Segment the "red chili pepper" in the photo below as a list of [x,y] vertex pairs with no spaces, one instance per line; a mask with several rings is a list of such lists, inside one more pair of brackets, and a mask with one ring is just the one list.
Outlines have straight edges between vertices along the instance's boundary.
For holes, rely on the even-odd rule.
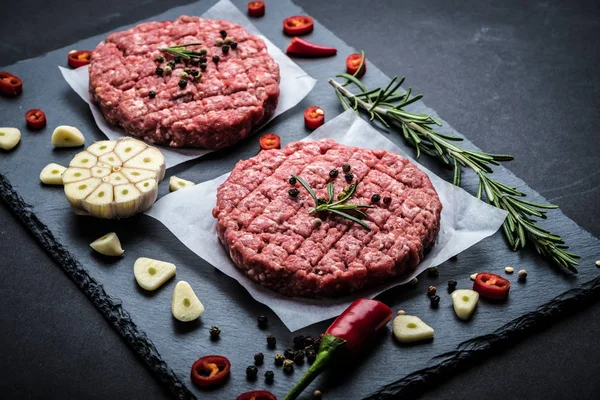
[[375,338],[378,331],[392,319],[392,310],[386,305],[378,301],[369,299],[358,299],[347,308],[332,324],[327,330],[322,339],[317,358],[305,374],[289,393],[285,396],[283,400],[295,400],[317,375],[321,373],[340,349],[344,348],[353,354],[359,354],[369,342]]
[[252,1],[248,3],[248,14],[252,17],[261,17],[265,15],[265,3],[262,1]]
[[46,124],[46,118],[45,114],[42,110],[36,109],[31,109],[25,113],[25,118],[28,126],[33,129],[39,129],[43,128]]
[[223,356],[213,355],[202,357],[193,363],[191,370],[191,378],[194,384],[200,387],[213,387],[222,385],[227,379],[229,375],[231,366],[229,360]]
[[261,390],[257,390],[255,391],[247,392],[240,395],[235,399],[237,400],[277,400],[276,396],[271,393],[267,391]]
[[330,47],[323,46],[312,43],[298,37],[294,37],[286,49],[287,53],[297,55],[317,57],[330,56],[337,54],[337,49]]
[[510,282],[506,279],[498,275],[490,273],[478,273],[473,284],[473,290],[479,293],[483,297],[498,300],[503,300],[507,298],[510,290]]
[[[353,75],[356,73],[355,77],[359,78],[363,76],[366,71],[366,57],[364,61],[361,69],[360,66],[363,56],[359,53],[355,53],[347,56],[346,63],[347,73]],[[360,70],[357,74],[357,72],[360,67]]]
[[281,149],[280,138],[278,135],[271,133],[269,133],[264,135],[259,139],[259,143],[262,150]]
[[89,64],[91,58],[92,52],[85,50],[70,52],[67,57],[69,66],[74,69]]
[[22,80],[16,76],[8,72],[0,71],[0,93],[4,95],[9,97],[13,97],[19,95],[22,91]]
[[304,112],[304,116],[305,126],[307,129],[314,130],[324,124],[325,116],[324,110],[316,106],[312,106],[307,108]]
[[311,17],[307,16],[300,15],[298,16],[293,16],[286,18],[283,22],[283,29],[286,34],[294,36],[307,34],[313,31],[314,27],[314,21]]

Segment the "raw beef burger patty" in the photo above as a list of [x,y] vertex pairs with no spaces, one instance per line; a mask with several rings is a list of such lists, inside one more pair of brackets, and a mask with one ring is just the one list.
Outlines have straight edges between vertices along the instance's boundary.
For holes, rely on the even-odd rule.
[[[423,257],[424,250],[432,246],[440,227],[441,202],[429,178],[406,158],[381,150],[366,150],[342,145],[328,139],[316,141],[291,143],[281,150],[263,151],[253,158],[238,163],[226,181],[217,190],[217,204],[212,213],[217,220],[217,233],[236,265],[249,277],[264,286],[288,296],[312,297],[317,296],[337,296],[386,281],[390,278],[413,270]],[[366,209],[370,231],[352,221],[332,215],[324,217],[321,225],[313,224],[315,216],[308,213],[315,205],[313,199],[299,183],[292,185],[288,181],[291,175],[301,176],[314,190],[318,198],[327,198],[327,182],[334,183],[336,197],[347,183],[341,168],[345,162],[351,166],[351,172],[359,182],[355,194],[345,203],[376,205],[374,209]],[[287,193],[293,186],[299,190],[299,195],[294,198]],[[376,193],[382,198],[378,203],[371,203],[371,196]],[[332,179],[328,173],[333,169],[338,169],[339,175]],[[391,197],[389,205],[383,202],[384,197]]]
[[[143,23],[128,30],[110,34],[93,52],[89,69],[89,89],[92,100],[99,105],[108,122],[122,127],[128,133],[139,137],[148,142],[176,147],[198,147],[216,149],[234,144],[248,135],[253,128],[269,118],[276,108],[279,95],[279,66],[268,53],[264,42],[233,23],[221,20],[210,20],[197,17],[181,16],[177,20]],[[202,43],[185,49],[199,52],[201,48],[206,48],[206,68],[203,72],[196,61],[187,65],[181,59],[168,74],[167,62],[174,61],[174,56],[158,49],[190,43]],[[216,43],[223,29],[229,37],[237,43],[237,47],[225,53]],[[197,80],[191,73],[182,78],[185,67],[202,73]],[[217,62],[212,61],[213,55],[221,59]],[[184,88],[179,87],[182,79],[186,84]],[[160,76],[157,66],[164,71]],[[161,55],[165,61],[157,60]]]

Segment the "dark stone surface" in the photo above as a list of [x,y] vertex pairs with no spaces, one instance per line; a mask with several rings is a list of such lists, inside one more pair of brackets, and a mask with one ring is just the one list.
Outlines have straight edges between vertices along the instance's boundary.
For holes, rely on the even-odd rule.
[[[594,158],[600,147],[596,131],[598,98],[598,58],[593,37],[598,35],[597,5],[550,3],[522,8],[506,2],[447,5],[443,2],[425,2],[392,8],[388,2],[360,3],[346,9],[342,4],[298,3],[353,47],[369,49],[369,59],[390,75],[397,72],[407,75],[416,91],[426,93],[426,103],[480,147],[516,154],[517,159],[510,168],[546,197],[562,206],[565,213],[598,237],[599,212],[596,201],[600,181]],[[4,229],[17,244],[2,243],[3,280],[1,284],[2,304],[20,304],[2,312],[2,339],[4,361],[11,374],[2,374],[1,389],[13,397],[48,396],[49,381],[56,382],[55,397],[75,397],[82,392],[88,397],[160,397],[162,393],[132,356],[106,322],[84,310],[92,306],[44,255],[30,250],[34,243],[3,209]],[[429,398],[463,398],[466,385],[476,398],[498,398],[509,393],[518,398],[590,398],[599,385],[592,372],[600,351],[593,334],[598,331],[598,304],[494,357],[431,391]],[[142,8],[120,3],[113,7],[86,5],[85,15],[78,19],[74,8],[70,12],[82,25],[80,34],[74,26],[65,40],[60,25],[44,43],[44,51],[71,43],[75,37],[84,37],[156,14],[168,6],[161,3]],[[3,64],[36,55],[38,43],[25,32],[4,43]],[[26,19],[48,25],[31,26],[30,32],[40,32],[60,15],[63,21],[64,8],[39,9],[40,17]],[[83,248],[93,234],[78,227],[76,245]],[[67,90],[65,94],[87,124],[86,110]],[[36,165],[26,174],[0,168],[0,173],[30,178],[40,169]],[[2,22],[1,36],[26,26]],[[216,156],[199,163],[216,173]],[[255,150],[249,142],[234,154],[243,156]],[[22,6],[29,13],[36,8],[24,1],[16,6],[17,19]],[[112,10],[121,10],[108,27],[100,16],[117,15]],[[31,285],[26,298],[14,289],[22,285]],[[360,33],[350,21],[360,20],[367,29]],[[56,315],[51,318],[34,317],[40,309]],[[43,365],[43,371],[36,371],[34,385],[31,366]],[[388,363],[389,376],[398,377],[393,363]],[[40,337],[57,346],[39,346]],[[22,52],[9,60],[13,48]],[[3,120],[14,118],[1,111]],[[26,300],[32,295],[39,301],[35,303]],[[69,154],[55,155],[68,160]],[[102,346],[109,336],[113,342]],[[69,312],[76,309],[76,320]],[[63,326],[62,332],[50,327]],[[407,362],[399,355],[399,364]],[[231,282],[222,283],[235,289]]]

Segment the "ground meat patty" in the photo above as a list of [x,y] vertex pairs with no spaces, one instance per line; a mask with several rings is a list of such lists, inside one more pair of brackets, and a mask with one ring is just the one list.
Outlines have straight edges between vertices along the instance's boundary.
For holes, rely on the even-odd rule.
[[[241,27],[228,21],[203,19],[198,17],[182,16],[174,21],[150,22],[138,25],[128,30],[110,34],[93,52],[89,71],[91,99],[99,105],[108,122],[122,127],[128,133],[139,137],[148,142],[176,147],[198,147],[216,149],[232,145],[247,136],[253,128],[269,118],[276,108],[279,95],[279,66],[267,52],[264,40],[250,34]],[[206,68],[203,72],[199,65],[177,63],[170,73],[157,74],[157,67],[165,71],[169,61],[175,61],[173,55],[160,51],[159,48],[198,42],[202,44],[186,48],[197,51],[206,47]],[[238,44],[226,53],[216,44],[222,30]],[[184,80],[187,84],[183,89],[179,84],[186,67],[199,72],[202,76],[196,81],[190,72]],[[212,56],[218,56],[220,60],[213,63]],[[165,57],[163,62],[156,61],[159,56]]]
[[[212,213],[217,220],[217,233],[237,267],[253,280],[284,295],[305,297],[341,295],[383,282],[390,278],[413,270],[423,257],[424,250],[432,246],[440,227],[441,202],[429,178],[406,158],[381,150],[366,150],[342,145],[328,139],[317,141],[291,143],[281,150],[262,151],[255,157],[237,164],[228,178],[218,189],[216,206]],[[347,203],[377,205],[372,209],[367,209],[370,231],[351,221],[335,216],[326,216],[317,228],[313,223],[315,216],[308,213],[315,205],[311,197],[298,183],[291,185],[288,181],[292,174],[300,176],[314,189],[318,198],[327,198],[327,182],[334,183],[336,196],[347,183],[342,168],[343,163],[349,163],[352,173],[359,182],[355,193]],[[287,193],[293,187],[299,188],[299,195],[294,198]],[[382,199],[376,203],[371,202],[372,194],[379,194]],[[340,174],[335,178],[330,178],[329,172],[336,168]],[[384,197],[391,197],[389,205],[383,202]]]

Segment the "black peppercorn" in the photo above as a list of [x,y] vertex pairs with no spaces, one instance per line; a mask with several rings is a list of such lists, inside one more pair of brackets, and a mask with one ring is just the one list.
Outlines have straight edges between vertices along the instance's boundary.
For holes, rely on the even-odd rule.
[[175,63],[173,61],[169,61],[168,63],[167,61],[167,66],[168,66],[172,69],[176,68],[175,67]]
[[192,70],[188,67],[185,67],[183,71],[184,71],[184,72],[189,74],[191,71]]
[[163,75],[163,71],[164,72],[162,68],[158,67],[155,70],[156,74],[159,76]]
[[266,316],[262,315],[257,318],[257,320],[259,328],[264,329],[266,328],[268,324],[268,320]]
[[429,297],[433,297],[436,293],[437,289],[435,286],[429,286],[427,290],[427,294]]
[[276,353],[274,357],[274,359],[275,365],[280,366],[282,365],[285,359],[285,357],[284,355],[280,353]]
[[264,372],[265,382],[268,384],[272,384],[274,380],[274,376],[275,376],[273,371],[269,370],[268,370]]
[[193,66],[197,66],[199,63],[199,59],[197,58],[192,58],[190,61],[191,65]]
[[288,194],[292,197],[294,197],[294,198],[298,196],[299,192],[300,191],[296,188],[293,188],[288,190]]
[[256,366],[252,365],[250,366],[248,366],[246,370],[246,375],[247,379],[252,381],[257,379],[258,369]]
[[376,203],[380,201],[380,199],[381,199],[379,194],[375,193],[376,194],[373,194],[371,198],[371,202],[372,202]]
[[310,347],[314,344],[314,339],[310,336],[305,336],[304,339],[304,346],[305,348]]
[[316,360],[316,352],[312,349],[308,350],[307,350],[305,355],[308,363],[311,364]]
[[181,58],[180,56],[176,56],[174,57],[174,61],[177,65],[177,63],[181,63]]
[[164,57],[162,56],[158,56],[155,61],[159,63],[165,62],[164,61]]
[[201,48],[203,49],[199,49],[201,50],[199,51],[201,55],[206,55],[207,53],[207,49],[205,48]]
[[316,350],[314,351],[318,351],[319,348],[321,343],[322,337],[320,336],[314,339],[313,348]]
[[290,374],[294,372],[294,362],[291,360],[285,360],[283,363],[283,370],[286,374]]
[[221,331],[220,330],[217,326],[212,326],[209,330],[209,332],[211,340],[215,340],[219,339]]
[[220,30],[219,32],[222,38],[225,39],[223,38],[227,37],[227,32],[224,30]]
[[199,58],[199,63],[206,63],[207,61],[206,55],[205,57],[204,55]]
[[185,79],[181,79],[178,83],[179,87],[182,89],[186,87],[187,85],[187,81]]
[[431,277],[438,277],[439,275],[439,271],[437,267],[430,267],[432,268],[428,268],[427,273],[428,276]]
[[264,354],[262,353],[256,353],[254,356],[254,360],[256,365],[262,365],[264,361]]
[[345,173],[344,178],[345,176],[346,181],[350,182],[354,179],[354,175],[350,173]]
[[318,198],[317,201],[317,205],[319,205],[326,204],[327,202],[327,200],[323,198]]
[[383,199],[383,203],[386,204],[390,204],[392,199],[390,198],[392,197],[386,196]]
[[230,44],[231,49],[234,50],[237,48],[238,44],[238,43],[234,41],[233,40]]
[[223,45],[221,49],[222,49],[223,54],[228,54],[230,48],[229,45]]
[[199,71],[194,69],[190,71],[190,74],[195,77],[199,75]]
[[332,169],[329,173],[329,177],[332,178],[336,178],[338,176],[339,172],[337,169]]
[[155,98],[156,94],[156,92],[155,91],[151,91],[148,94],[150,99],[151,98]]
[[266,339],[267,340],[267,344],[268,348],[274,349],[276,346],[276,338],[272,335],[268,335]]
[[203,71],[205,71],[207,67],[207,64],[206,63],[203,63],[199,64],[200,69]]
[[438,295],[433,295],[435,296],[430,297],[430,301],[432,303],[430,304],[432,308],[436,308],[439,306],[440,298]]
[[299,350],[300,351],[296,351],[294,355],[294,362],[298,365],[300,365],[304,363],[304,355],[303,351]]
[[294,360],[295,352],[291,349],[287,348],[289,349],[285,349],[283,354],[286,359]]
[[296,178],[293,176],[291,176],[288,181],[290,185],[295,185],[297,182]]
[[351,167],[349,164],[350,163],[344,163],[342,166],[342,168],[343,172],[348,173],[350,171]]
[[294,348],[296,349],[300,349],[305,347],[305,339],[303,335],[298,335],[300,336],[296,336],[293,338]]
[[214,63],[218,63],[220,61],[220,57],[218,55],[214,55],[212,58],[212,60]]
[[448,283],[448,292],[451,293],[456,289],[457,285],[457,281],[455,280],[449,280]]

